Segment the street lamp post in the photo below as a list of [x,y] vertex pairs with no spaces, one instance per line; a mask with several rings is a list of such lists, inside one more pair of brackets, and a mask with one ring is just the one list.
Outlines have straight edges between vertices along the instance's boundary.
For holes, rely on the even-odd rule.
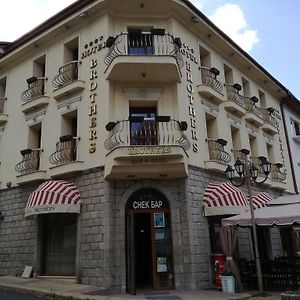
[[[263,294],[263,280],[260,259],[258,248],[258,243],[256,226],[252,194],[252,186],[253,182],[262,183],[266,181],[270,172],[270,167],[271,165],[265,157],[261,156],[259,158],[265,177],[262,181],[258,182],[256,181],[258,176],[258,169],[248,160],[249,150],[245,149],[240,150],[244,162],[238,159],[234,165],[235,169],[234,170],[229,164],[225,171],[226,177],[230,180],[232,184],[238,187],[246,183],[247,189],[249,202],[250,206],[251,220],[253,235],[254,248],[255,256],[256,268],[256,272],[258,283],[258,288],[260,293]],[[241,182],[238,184],[233,183],[234,175],[235,170],[241,179]]]

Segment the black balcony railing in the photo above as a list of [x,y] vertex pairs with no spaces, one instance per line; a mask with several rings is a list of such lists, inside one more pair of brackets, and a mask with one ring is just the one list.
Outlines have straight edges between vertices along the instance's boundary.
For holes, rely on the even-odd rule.
[[60,88],[64,86],[69,84],[78,79],[78,67],[81,62],[76,60],[77,61],[72,61],[67,63],[61,67],[59,69],[58,73],[54,78],[52,82],[53,87],[58,88]]
[[0,114],[4,114],[4,110],[5,102],[7,99],[6,97],[0,97]]
[[106,129],[110,132],[110,136],[105,142],[105,148],[109,150],[125,146],[150,146],[154,145],[163,146],[179,146],[186,150],[190,148],[190,143],[183,131],[187,129],[187,125],[186,122],[180,122],[165,116],[149,120],[138,117],[133,117],[128,120],[119,121],[115,122],[111,122],[106,125]]
[[202,82],[203,85],[208,86],[220,93],[223,91],[223,86],[220,81],[217,80],[217,76],[219,73],[219,71],[215,68],[200,67]]
[[22,156],[22,161],[15,166],[15,170],[21,174],[22,175],[29,174],[35,172],[39,170],[40,160],[40,153],[44,150],[40,149],[25,149],[20,151],[20,152]]
[[60,166],[61,165],[70,163],[76,160],[77,150],[77,142],[79,139],[78,137],[74,137],[71,135],[67,135],[59,138],[59,140],[56,144],[56,150],[49,158],[50,163],[56,166]]
[[183,67],[184,63],[182,56],[180,52],[181,43],[179,38],[175,38],[168,33],[164,33],[164,30],[159,30],[163,32],[157,32],[154,30],[151,32],[136,32],[138,33],[123,32],[119,34],[115,37],[110,37],[106,43],[109,48],[108,52],[104,60],[105,63],[108,67],[116,57],[123,56],[172,56],[176,59],[178,66],[180,69]]
[[276,120],[275,115],[274,117],[270,111],[270,109],[265,108],[261,108],[261,110],[262,118],[265,124],[269,124],[273,126],[274,127],[278,128],[279,126],[279,122]]
[[242,150],[238,150],[235,149],[231,150],[233,154],[234,161],[240,160],[241,162],[245,163],[245,159],[244,154],[240,151]]
[[220,163],[227,164],[231,161],[231,157],[229,153],[224,150],[224,146],[228,143],[225,140],[221,139],[214,140],[212,139],[207,139],[209,153],[209,157],[211,161],[215,161]]
[[244,97],[246,112],[248,113],[252,113],[257,116],[257,117],[262,119],[263,118],[262,113],[262,109],[255,104],[256,102],[255,98],[256,99],[258,98],[254,97],[246,97],[246,96]]
[[284,166],[280,163],[274,163],[276,164],[271,164],[271,178],[274,180],[283,182],[284,180],[285,182],[286,177],[286,173],[281,171],[281,168]]
[[28,89],[22,93],[21,98],[22,101],[26,103],[27,103],[42,96],[44,96],[45,90],[45,81],[48,79],[44,77],[39,78],[35,77],[30,77],[32,78],[27,79],[28,87]]
[[246,105],[243,96],[239,94],[239,85],[235,85],[227,84],[225,82],[224,86],[225,85],[227,93],[227,97],[228,101],[231,101],[235,103],[245,109]]

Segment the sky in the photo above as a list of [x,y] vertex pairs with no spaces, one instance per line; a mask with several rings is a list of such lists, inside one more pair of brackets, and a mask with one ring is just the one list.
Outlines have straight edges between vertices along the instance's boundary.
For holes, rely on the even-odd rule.
[[[300,81],[296,73],[296,68],[300,68],[300,41],[299,37],[300,27],[300,1],[295,0],[190,0],[198,9],[208,17],[264,68],[288,89],[300,100]],[[50,17],[76,0],[10,0],[1,2],[0,35],[0,41],[13,41],[37,26]]]

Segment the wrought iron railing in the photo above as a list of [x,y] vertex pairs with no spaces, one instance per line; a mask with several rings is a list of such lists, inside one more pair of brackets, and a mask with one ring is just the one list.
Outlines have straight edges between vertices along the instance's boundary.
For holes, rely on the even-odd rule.
[[256,106],[255,102],[252,98],[244,96],[246,97],[244,97],[246,112],[248,113],[252,113],[258,117],[262,119],[262,109],[260,107]]
[[262,120],[263,118],[264,123],[269,124],[277,128],[279,127],[279,123],[277,119],[276,121],[275,115],[274,117],[271,112],[266,108],[261,108]]
[[22,175],[29,174],[35,172],[39,170],[40,160],[40,153],[44,150],[40,149],[25,149],[20,151],[20,152],[22,156],[22,161],[18,163],[15,167],[15,170],[21,174]]
[[231,101],[235,103],[243,108],[246,108],[246,103],[245,105],[244,97],[243,96],[239,94],[239,89],[236,88],[235,85],[227,84],[225,82],[224,87],[225,85],[227,93],[227,97],[228,101]]
[[233,154],[234,161],[240,160],[241,162],[245,163],[245,159],[244,154],[240,151],[242,150],[238,150],[235,149],[231,150]]
[[181,43],[179,38],[174,38],[170,33],[157,34],[149,32],[142,32],[142,33],[133,35],[127,32],[122,32],[114,38],[110,36],[111,42],[106,44],[109,48],[108,52],[104,60],[105,63],[108,67],[116,57],[121,56],[139,56],[143,55],[148,56],[173,56],[176,60],[179,68],[181,69],[184,65],[183,57],[180,52]]
[[56,150],[49,158],[50,163],[57,166],[70,163],[76,160],[77,150],[77,141],[80,139],[71,135],[67,135],[59,138],[59,140],[56,144]]
[[28,89],[22,93],[21,98],[22,101],[26,103],[27,103],[42,96],[44,96],[45,90],[45,81],[48,79],[44,77],[39,78],[33,77],[31,78],[35,78],[32,81],[28,79],[27,81],[28,83]]
[[190,148],[190,143],[187,137],[183,131],[186,130],[187,126],[186,122],[182,122],[166,117],[157,117],[157,119],[150,120],[144,119],[132,118],[129,120],[125,120],[107,123],[106,129],[111,133],[105,143],[105,148],[109,150],[125,146],[151,146],[155,145],[162,146],[170,146],[172,145],[179,146],[186,150]]
[[219,71],[215,68],[200,67],[202,82],[202,84],[206,86],[210,86],[213,89],[221,93],[223,90],[223,86],[220,81],[217,80],[217,76],[219,73]]
[[261,161],[260,157],[251,156],[251,162],[252,166],[256,167],[258,170],[258,176],[262,176],[265,177],[263,168],[262,163],[262,159]]
[[4,114],[4,110],[5,102],[7,99],[6,97],[0,97],[0,114]]
[[67,63],[61,67],[59,69],[58,73],[54,78],[52,82],[52,84],[55,88],[59,88],[71,83],[76,80],[78,79],[78,67],[81,62],[76,60],[77,61],[72,61]]
[[221,139],[216,140],[208,139],[207,140],[209,152],[209,157],[211,161],[215,161],[220,163],[227,164],[231,161],[231,157],[229,153],[224,150],[224,146],[228,143],[227,142]]
[[271,178],[274,180],[281,181],[281,182],[285,181],[286,177],[286,173],[281,171],[281,169],[283,165],[280,163],[274,163],[276,164],[271,164]]

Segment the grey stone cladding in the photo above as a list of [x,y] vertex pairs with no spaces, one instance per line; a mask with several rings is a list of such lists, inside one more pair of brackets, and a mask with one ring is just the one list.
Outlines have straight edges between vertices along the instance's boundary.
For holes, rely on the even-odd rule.
[[[169,180],[104,180],[104,169],[100,167],[88,170],[78,175],[66,179],[74,182],[81,194],[81,213],[78,217],[77,236],[76,275],[79,282],[119,290],[125,292],[126,288],[126,230],[125,225],[126,213],[125,208],[126,202],[132,193],[142,188],[153,188],[163,193],[168,200],[170,206],[173,247],[174,280],[176,289],[206,289],[212,286],[213,271],[211,261],[208,222],[203,213],[202,197],[207,183],[225,181],[224,174],[210,172],[190,165],[188,178]],[[38,222],[34,220],[25,220],[24,211],[29,194],[37,188],[38,184],[28,184],[0,191],[0,210],[5,217],[0,222],[0,275],[17,275],[27,265],[34,265],[35,272],[38,276],[39,265],[37,252],[38,246],[37,230]],[[241,229],[239,239],[240,256],[248,259],[252,258],[249,229]],[[274,230],[271,238],[278,243]],[[276,192],[269,192],[274,196]]]
[[34,260],[35,234],[36,233],[35,222],[31,220],[25,220],[24,215],[26,201],[31,191],[35,189],[38,186],[31,185],[25,187],[23,186],[5,189],[0,192],[0,208],[2,219],[0,219],[0,275],[19,275],[24,268],[25,265],[34,265]]

